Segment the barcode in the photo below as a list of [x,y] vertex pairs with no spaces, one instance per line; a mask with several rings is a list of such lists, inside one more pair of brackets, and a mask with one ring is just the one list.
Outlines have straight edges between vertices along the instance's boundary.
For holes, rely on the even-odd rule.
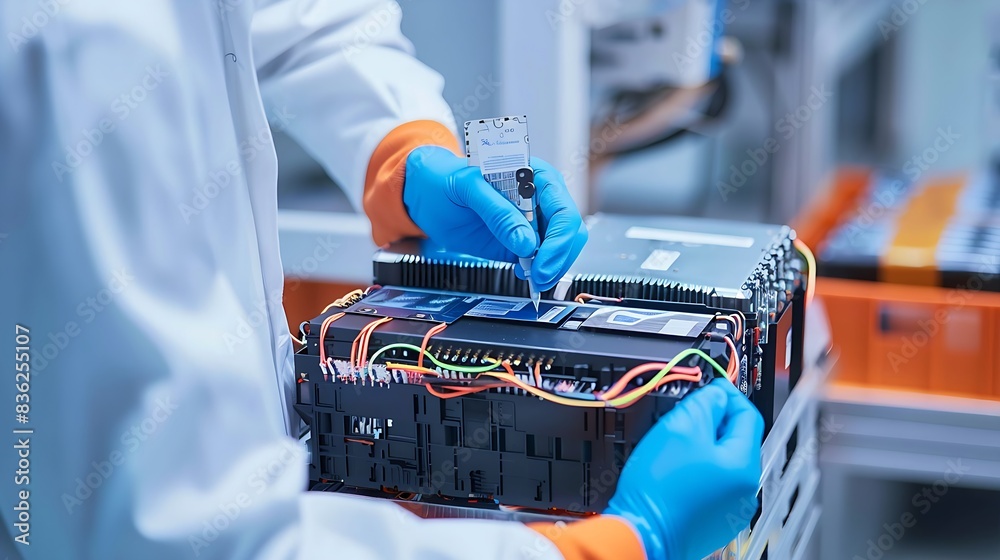
[[492,183],[499,180],[513,180],[515,176],[515,171],[505,171],[507,172],[488,173],[483,176],[488,182]]
[[506,194],[516,189],[516,181],[512,179],[508,180],[498,181],[489,181],[493,187],[501,193]]

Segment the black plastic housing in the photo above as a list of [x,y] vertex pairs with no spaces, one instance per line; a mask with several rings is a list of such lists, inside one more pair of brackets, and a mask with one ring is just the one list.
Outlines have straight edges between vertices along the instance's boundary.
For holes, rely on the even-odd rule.
[[[584,513],[601,511],[613,494],[621,468],[645,432],[683,396],[712,380],[713,370],[703,361],[698,362],[705,373],[702,383],[676,382],[669,393],[651,393],[626,409],[580,408],[553,403],[510,389],[496,389],[451,399],[435,398],[422,384],[353,382],[324,374],[319,367],[319,331],[326,314],[311,321],[306,348],[295,356],[295,368],[300,380],[296,409],[312,430],[310,480],[315,485],[342,481],[348,487],[427,496],[464,503],[475,500],[536,509]],[[686,348],[699,347],[722,365],[729,359],[726,344],[698,336],[688,338],[561,328],[574,317],[570,314],[554,326],[463,316],[432,339],[432,347],[460,349],[463,354],[515,355],[552,363],[542,374],[545,379],[593,382],[599,387],[610,385],[632,367],[649,361],[666,362]],[[331,324],[325,338],[326,352],[336,360],[346,360],[359,330],[381,315],[362,300],[351,312]],[[419,345],[425,333],[438,322],[399,317],[379,327],[371,337],[371,352],[396,341]],[[413,364],[416,355],[395,353],[391,360]],[[691,312],[693,307],[681,305],[676,311]],[[584,310],[598,306],[575,306]]]

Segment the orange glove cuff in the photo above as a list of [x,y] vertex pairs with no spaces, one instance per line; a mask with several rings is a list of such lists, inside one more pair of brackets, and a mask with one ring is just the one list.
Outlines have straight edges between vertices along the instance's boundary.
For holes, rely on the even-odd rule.
[[403,191],[405,179],[407,157],[412,150],[420,146],[435,145],[449,149],[460,156],[464,155],[459,148],[459,143],[449,128],[435,121],[421,120],[403,124],[390,131],[374,150],[367,168],[363,199],[363,208],[371,223],[373,239],[377,245],[382,246],[405,237],[423,237],[425,233],[410,219],[403,202]]
[[527,526],[553,542],[566,560],[646,560],[646,556],[639,536],[627,521],[619,517],[601,515],[564,525],[551,523],[532,523]]

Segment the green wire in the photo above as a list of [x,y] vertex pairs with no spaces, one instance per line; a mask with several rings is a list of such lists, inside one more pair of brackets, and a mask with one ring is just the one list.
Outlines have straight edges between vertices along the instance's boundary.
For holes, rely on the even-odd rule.
[[[700,349],[689,348],[684,350],[668,362],[666,366],[655,375],[648,383],[655,384],[668,374],[671,369],[686,358],[692,355],[698,356],[708,363],[723,377],[727,377],[726,371],[713,359]],[[465,366],[458,366],[441,362],[425,350],[424,355],[437,366],[442,368],[467,373],[482,373],[496,369],[497,363],[484,366],[473,367]],[[401,348],[420,353],[420,347],[405,343],[394,343],[381,348],[370,358],[369,363],[373,363],[384,353],[392,349]],[[620,397],[607,401],[607,406],[616,407],[628,403],[646,395],[639,395],[631,397]]]
[[[682,360],[691,355],[697,355],[706,361],[724,377],[727,377],[726,371],[714,360],[709,356],[699,349],[688,348],[684,350],[667,363],[667,365],[650,380],[647,384],[655,384],[668,374],[668,372]],[[608,406],[617,407],[626,404],[646,395],[638,395],[630,397],[620,397],[607,401]]]
[[[497,368],[498,364],[495,363],[484,366],[459,366],[442,362],[425,350],[424,355],[433,363],[443,369],[452,370],[467,373],[481,373],[491,371]],[[401,348],[420,353],[420,348],[414,345],[403,343],[394,343],[381,348],[370,358],[369,362],[372,363],[386,351],[397,348]]]

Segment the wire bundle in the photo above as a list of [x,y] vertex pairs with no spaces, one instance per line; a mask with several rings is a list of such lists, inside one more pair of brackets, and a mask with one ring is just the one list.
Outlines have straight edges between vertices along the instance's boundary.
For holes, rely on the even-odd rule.
[[[372,321],[362,328],[353,342],[349,362],[351,370],[364,377],[366,370],[374,383],[371,366],[388,351],[399,350],[415,352],[416,365],[386,361],[387,369],[405,373],[409,381],[423,383],[429,393],[442,399],[454,398],[492,389],[513,388],[548,401],[567,406],[590,408],[626,408],[652,392],[674,382],[680,381],[699,383],[704,375],[701,367],[680,365],[682,361],[694,357],[706,361],[718,374],[737,384],[739,364],[736,345],[729,336],[722,337],[731,351],[726,370],[702,350],[694,348],[685,349],[668,362],[642,364],[631,369],[605,391],[558,394],[542,387],[541,360],[536,362],[533,370],[529,369],[527,377],[533,381],[534,385],[523,380],[514,372],[510,360],[491,360],[482,366],[462,366],[443,362],[427,350],[430,339],[447,328],[446,322],[428,329],[419,347],[405,342],[384,345],[368,358],[371,335],[378,327],[392,320],[389,316]],[[325,336],[330,324],[345,315],[337,313],[324,320],[320,332],[320,365],[325,375],[334,370],[332,359],[325,354]],[[424,366],[425,358],[440,370],[457,372],[460,384],[448,384],[441,372]],[[734,336],[743,339],[742,319],[739,315],[718,317],[734,324]],[[648,381],[633,389],[625,391],[629,384],[644,374],[656,372]],[[423,380],[426,375],[435,381]]]

